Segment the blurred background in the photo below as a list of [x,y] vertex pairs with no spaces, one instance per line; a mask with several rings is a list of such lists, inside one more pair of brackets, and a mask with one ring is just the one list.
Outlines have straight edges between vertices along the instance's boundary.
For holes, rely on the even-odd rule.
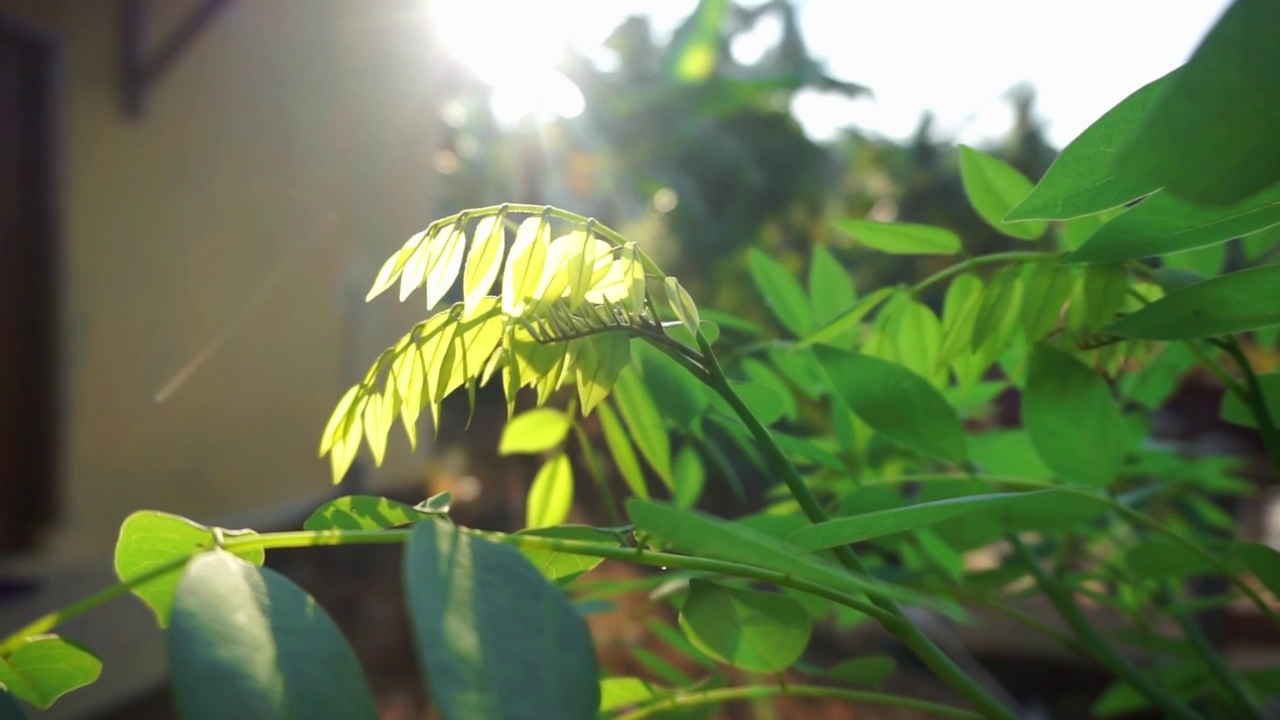
[[[110,552],[121,519],[137,508],[159,509],[230,527],[293,529],[314,506],[335,494],[456,492],[460,522],[507,530],[518,524],[532,466],[493,454],[504,414],[501,403],[484,405],[464,436],[465,409],[442,419],[439,440],[413,452],[398,438],[380,469],[362,459],[336,490],[316,452],[321,429],[340,393],[423,313],[417,302],[362,301],[377,268],[409,236],[442,214],[503,201],[550,203],[599,218],[640,243],[704,305],[764,319],[746,279],[744,250],[760,246],[799,272],[813,245],[828,244],[862,287],[878,287],[931,269],[930,261],[863,254],[829,230],[832,218],[853,217],[932,223],[959,230],[971,251],[995,250],[1006,243],[971,210],[961,187],[954,145],[966,142],[998,155],[1036,179],[1066,143],[1126,94],[1182,63],[1227,3],[1222,0],[1082,0],[1078,2],[887,0],[652,1],[378,0],[0,0],[0,633],[111,581]],[[360,650],[387,717],[419,717],[424,709],[396,591],[399,564],[392,549],[272,556],[337,614]],[[67,631],[99,651],[107,665],[101,683],[68,696],[43,717],[165,717],[161,642],[142,606],[120,603]]]

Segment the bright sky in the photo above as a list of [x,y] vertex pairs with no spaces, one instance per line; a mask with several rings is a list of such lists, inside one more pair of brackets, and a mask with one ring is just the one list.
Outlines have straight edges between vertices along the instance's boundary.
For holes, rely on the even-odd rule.
[[[811,53],[825,61],[829,74],[869,86],[877,97],[855,101],[805,92],[796,98],[793,110],[815,139],[827,139],[845,125],[899,139],[909,137],[926,108],[937,115],[936,129],[957,141],[974,141],[1004,132],[1011,126],[1012,114],[1003,98],[1011,86],[1027,81],[1037,89],[1037,110],[1048,123],[1049,139],[1060,147],[1129,93],[1184,62],[1229,0],[815,0],[798,0],[802,30]],[[530,37],[547,49],[570,43],[590,53],[627,14],[648,13],[664,38],[696,5],[696,0],[543,0],[443,0],[437,5],[444,37],[471,38],[450,49],[498,87],[494,106],[500,115],[514,116],[536,104],[541,112],[571,115],[581,111],[581,98],[527,49]],[[776,26],[764,27],[732,49],[742,60],[753,58],[779,33]],[[498,33],[483,44],[474,42],[477,22]],[[495,29],[490,21],[504,16],[506,31]],[[548,93],[532,91],[540,82],[552,88]],[[520,48],[513,53],[494,52],[501,47]]]

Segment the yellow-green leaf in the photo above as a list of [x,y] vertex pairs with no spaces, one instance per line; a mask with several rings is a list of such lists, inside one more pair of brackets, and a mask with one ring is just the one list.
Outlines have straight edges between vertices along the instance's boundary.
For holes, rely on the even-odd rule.
[[502,291],[503,312],[509,316],[518,316],[522,314],[527,300],[535,293],[541,280],[547,258],[550,227],[542,216],[525,218],[519,227],[509,253],[504,272]]
[[464,316],[471,317],[477,310],[481,301],[491,290],[501,268],[506,240],[501,216],[494,215],[486,217],[479,221],[465,263],[463,291],[464,295]]
[[1019,171],[1004,161],[960,144],[961,173],[964,190],[975,210],[989,225],[1005,235],[1024,240],[1037,240],[1047,231],[1048,223],[1044,221],[1014,222],[1010,223],[1002,220],[1009,211],[1029,195],[1033,184]]
[[611,391],[619,373],[630,361],[630,342],[625,333],[616,331],[597,334],[583,339],[576,357],[575,373],[581,414],[585,417],[606,398]]
[[413,235],[402,247],[388,259],[380,269],[370,290],[366,296],[366,302],[370,301],[391,287],[400,276],[407,262],[424,239],[426,235],[426,231]]
[[567,519],[573,500],[573,480],[572,467],[568,456],[565,452],[560,452],[548,460],[536,474],[527,496],[526,528],[538,528],[560,525]]
[[467,243],[465,228],[462,224],[451,224],[442,231],[435,242],[429,244],[429,248],[425,278],[427,299],[426,306],[427,311],[432,310],[444,297],[454,284],[460,269]]
[[100,675],[102,663],[87,647],[50,634],[28,637],[7,656],[0,657],[0,688],[5,688],[14,695],[42,709],[48,708],[60,697],[66,693],[94,682]]
[[642,470],[634,449],[621,423],[612,409],[606,402],[598,406],[598,415],[607,446],[617,468],[633,494],[638,497],[648,499],[649,495]]
[[669,305],[675,313],[677,318],[681,321],[691,334],[696,336],[700,325],[700,320],[697,308],[687,291],[683,288],[675,277],[667,277],[664,282],[664,287]]
[[571,427],[571,420],[564,412],[551,408],[539,408],[519,414],[505,425],[499,444],[499,454],[504,455],[519,453],[537,453],[546,451],[556,447],[563,443]]

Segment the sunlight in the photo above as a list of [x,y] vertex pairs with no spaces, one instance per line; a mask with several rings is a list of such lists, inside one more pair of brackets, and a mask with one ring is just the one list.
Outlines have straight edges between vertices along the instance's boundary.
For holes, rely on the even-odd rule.
[[580,4],[561,1],[532,3],[515,0],[441,0],[433,3],[432,11],[441,41],[450,54],[469,68],[492,89],[491,106],[498,123],[511,126],[528,117],[542,120],[577,117],[584,110],[584,99],[578,87],[557,69],[557,63],[582,28]]

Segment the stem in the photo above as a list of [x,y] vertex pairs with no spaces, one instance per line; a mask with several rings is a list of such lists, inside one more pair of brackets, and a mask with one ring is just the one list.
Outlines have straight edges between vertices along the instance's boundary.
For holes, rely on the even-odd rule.
[[1036,558],[1017,535],[1010,534],[1007,539],[1027,565],[1040,589],[1056,608],[1059,614],[1096,659],[1171,716],[1183,720],[1207,720],[1156,682],[1147,674],[1136,668],[1109,643],[1082,612],[1071,596],[1070,591],[1064,589],[1060,582],[1048,576]]
[[[767,429],[734,391],[705,336],[699,331],[697,338],[703,357],[702,363],[708,371],[708,376],[704,381],[730,405],[759,443],[770,464],[779,472],[792,495],[810,521],[816,524],[827,520],[828,516],[785,453]],[[891,623],[881,620],[881,624],[909,647],[941,679],[962,695],[987,717],[1015,720],[1016,716],[959,667],[909,619],[891,598],[871,596],[872,603],[893,617]],[[840,563],[855,574],[864,575],[870,574],[850,546],[845,545],[831,548]]]
[[1183,612],[1174,607],[1175,599],[1168,582],[1163,582],[1157,593],[1157,600],[1169,613],[1182,629],[1191,646],[1204,662],[1211,673],[1246,717],[1260,719],[1264,717],[1263,713],[1252,694],[1241,681],[1241,677],[1227,666],[1222,657],[1210,643],[1197,623]]
[[1060,256],[1062,253],[1031,251],[1011,251],[1009,252],[997,253],[970,258],[943,269],[914,285],[910,291],[913,295],[917,295],[929,287],[954,275],[959,274],[980,265],[1007,262],[1013,262]]
[[879,693],[809,685],[790,685],[785,687],[760,685],[685,692],[669,696],[635,710],[615,716],[614,720],[641,720],[669,710],[693,708],[737,700],[784,696],[799,697],[820,697],[835,698],[872,705],[895,706],[919,711],[934,717],[947,717],[980,720],[983,716],[961,709],[911,698]]
[[1254,369],[1235,338],[1231,337],[1219,345],[1235,359],[1244,376],[1247,394],[1242,398],[1250,409],[1276,473],[1280,478],[1280,433],[1277,429],[1276,420],[1271,415]]

